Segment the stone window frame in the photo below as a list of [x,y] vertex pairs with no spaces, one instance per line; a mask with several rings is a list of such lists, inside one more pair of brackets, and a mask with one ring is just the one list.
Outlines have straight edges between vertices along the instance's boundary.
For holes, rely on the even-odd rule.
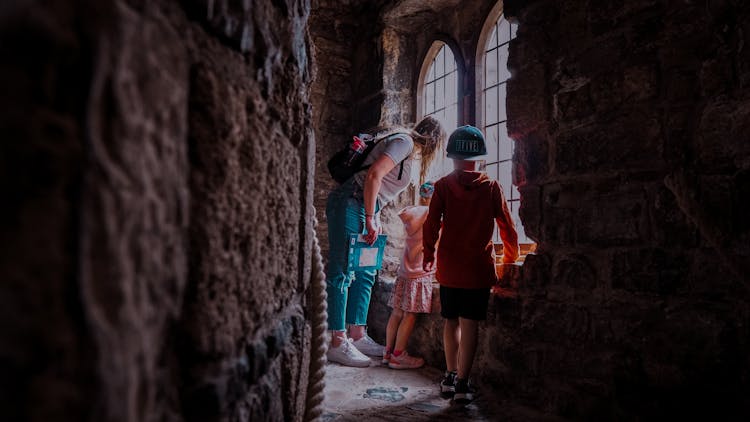
[[[488,45],[500,19],[503,18],[503,0],[497,2],[485,19],[475,49],[475,85],[474,90],[476,111],[475,116],[476,126],[482,129],[483,133],[488,134],[487,126],[496,126],[500,129],[507,120],[507,115],[498,117],[497,121],[485,126],[485,103],[486,99],[485,92],[485,62]],[[505,179],[511,181],[510,186],[504,186],[506,193],[506,199],[511,209],[515,208],[514,220],[517,226],[521,225],[519,232],[519,240],[522,258],[529,252],[534,250],[536,245],[534,241],[528,238],[525,234],[517,211],[520,206],[520,197],[517,187],[512,184],[513,172],[512,149],[510,159],[500,160],[498,148],[494,148],[498,153],[495,161],[488,160],[488,167],[501,161],[510,163],[510,177]],[[513,27],[517,28],[517,23],[507,22],[511,25],[510,29],[511,33],[509,39],[505,42],[498,42],[498,45],[507,45],[516,36]],[[494,238],[496,245],[500,243],[499,234],[496,228]],[[500,86],[507,83],[510,76],[502,82],[498,81],[495,86]],[[495,248],[501,252],[503,248]],[[491,136],[487,135],[489,141]]]
[[[464,82],[464,78],[466,66],[457,44],[451,39],[445,36],[438,36],[433,41],[429,48],[420,62],[421,66],[416,85],[416,109],[419,120],[425,116],[424,91],[426,84],[425,82],[428,77],[433,62],[443,47],[449,49],[453,56],[455,62],[456,86],[456,127],[463,124],[465,119],[464,105],[462,99],[465,94],[462,89]],[[444,168],[447,164],[445,154],[437,158],[433,168]],[[439,170],[435,173],[430,173],[430,178],[435,179],[449,172],[449,171],[443,173]],[[450,133],[454,128],[446,128],[446,132]],[[418,200],[416,191],[415,194],[415,201]]]

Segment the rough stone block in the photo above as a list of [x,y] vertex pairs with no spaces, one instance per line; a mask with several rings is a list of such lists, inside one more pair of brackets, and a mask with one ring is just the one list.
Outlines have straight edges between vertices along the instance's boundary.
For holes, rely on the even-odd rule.
[[586,118],[592,115],[595,110],[594,102],[591,96],[591,88],[588,79],[583,79],[579,84],[564,89],[555,93],[553,97],[554,105],[554,118],[561,121],[573,123],[578,120]]
[[743,102],[727,100],[717,100],[707,105],[699,122],[697,133],[699,156],[704,171],[732,168],[737,165],[737,158],[750,156],[750,143],[747,138],[750,133],[750,107]]
[[514,139],[522,139],[528,134],[534,131],[543,132],[550,119],[550,109],[549,92],[544,81],[548,76],[545,66],[540,64],[523,67],[508,83],[506,104],[507,110],[507,128],[509,136]]
[[540,238],[542,207],[542,191],[540,187],[532,185],[520,186],[519,190],[521,197],[519,215],[523,224],[524,231],[528,237],[538,242]]
[[523,297],[530,296],[536,296],[543,295],[547,286],[551,280],[550,272],[552,267],[551,258],[548,254],[540,251],[535,254],[530,254],[526,256],[522,269],[522,279],[519,286],[519,292]]
[[[487,326],[488,333],[494,332],[498,332],[497,340],[493,340],[489,343],[496,343],[503,337],[507,337],[509,333],[519,328],[521,320],[521,309],[522,311],[521,301],[517,295],[510,295],[494,294],[491,295],[488,309]],[[489,350],[497,350],[497,347],[493,347]],[[510,341],[508,339],[502,341]],[[517,291],[517,288],[513,289]]]
[[522,7],[513,3],[513,1],[508,2],[512,15],[510,16],[518,16],[522,23],[532,26],[544,26],[550,24],[555,24],[558,22],[560,13],[560,4],[554,1],[548,0],[536,0],[529,1]]
[[[744,87],[749,86],[750,82],[750,50],[743,48],[733,52],[734,58],[734,62],[737,63],[737,82],[739,85]],[[744,45],[748,45],[750,42],[750,22],[744,20],[737,25],[736,29],[739,39],[741,39]]]
[[[701,204],[701,212],[705,214],[712,224],[711,224],[723,241],[729,241],[730,233],[737,233],[736,229],[732,224],[736,217],[732,213],[732,199],[734,188],[731,176],[718,175],[716,176],[703,176],[699,177],[696,191],[691,193],[695,194],[697,199]],[[746,216],[737,216],[736,221],[746,218]]]
[[674,245],[681,245],[685,247],[696,247],[699,237],[696,226],[688,218],[679,208],[674,194],[667,189],[662,185],[651,189],[648,193],[648,202],[649,206],[648,210],[650,222],[649,225],[652,229],[653,238],[661,245],[668,247],[674,247]]
[[570,292],[582,291],[588,293],[600,286],[600,277],[595,269],[595,264],[599,264],[592,257],[574,253],[558,256],[552,269],[553,283],[554,287],[558,285]]
[[[544,300],[528,300],[523,302],[523,318],[520,335],[525,338],[536,339],[548,344],[573,345],[589,342],[593,339],[590,325],[591,311],[589,307],[573,305],[567,303],[555,302]],[[545,372],[561,370],[548,362],[538,362],[537,366],[546,365]],[[552,354],[547,354],[547,359],[563,359],[559,352]]]
[[513,173],[513,183],[517,186],[521,187],[529,183],[534,183],[545,177],[549,174],[549,154],[548,149],[549,137],[539,132],[533,132],[521,138],[514,140]]
[[360,97],[352,101],[354,121],[354,127],[363,129],[375,127],[380,124],[383,110],[383,104],[386,98],[384,92],[380,91],[371,92],[358,90],[353,95]]
[[588,186],[583,183],[576,184],[570,183],[548,183],[542,188],[541,197],[542,195],[541,226],[539,232],[539,241],[544,244],[548,242],[560,245],[571,245],[574,241],[574,233],[575,227],[571,225],[561,224],[561,222],[567,221],[571,221],[576,218],[577,210],[580,205],[582,197],[588,193]]
[[496,273],[498,276],[498,283],[499,287],[513,290],[517,289],[522,276],[521,272],[522,264],[517,262],[512,264],[496,264]]
[[733,79],[733,70],[731,64],[731,60],[727,57],[719,57],[707,60],[702,63],[700,73],[701,93],[702,97],[707,98],[728,94],[734,88]]
[[[636,2],[624,2],[620,1],[610,2],[599,2],[595,4],[591,4],[588,9],[589,13],[589,23],[592,33],[597,35],[611,32],[614,28],[618,28],[625,25],[632,24],[634,19],[639,16],[647,16],[661,9],[658,1],[654,0],[644,0]],[[642,20],[635,20],[636,24],[642,22]]]
[[[654,99],[659,94],[658,73],[658,68],[653,65],[639,64],[626,67],[620,71],[601,72],[591,80],[591,98],[597,114],[622,113],[623,107],[635,107],[645,101]],[[644,61],[649,60],[644,57]]]
[[540,63],[549,53],[554,46],[555,42],[551,37],[549,31],[526,24],[519,25],[517,33],[521,33],[523,37],[513,39],[509,45],[509,53],[507,65],[512,77],[511,81],[518,75],[523,72],[526,67]]
[[580,209],[576,215],[577,224],[574,229],[575,242],[579,245],[592,245],[606,247],[637,244],[648,240],[652,237],[648,222],[648,214],[645,196],[642,192],[632,191],[627,191],[591,198],[589,206]]
[[668,77],[664,83],[664,95],[669,104],[675,105],[695,103],[700,97],[700,92],[699,90],[700,82],[697,69],[689,69],[683,70],[672,70],[668,72]]
[[611,170],[625,170],[633,168],[651,168],[661,166],[661,155],[662,148],[661,125],[655,117],[638,111],[631,111],[617,116],[605,126],[589,126],[563,133],[554,144],[555,170],[562,175],[569,175]]
[[616,289],[623,289],[630,292],[663,295],[673,294],[686,287],[687,273],[689,266],[689,258],[683,253],[666,249],[652,248],[643,248],[613,253],[611,268],[612,268],[611,279],[612,287]]
[[682,166],[686,161],[690,150],[689,146],[693,144],[695,138],[692,128],[694,104],[687,104],[680,106],[672,105],[664,113],[664,141],[663,154],[665,162],[669,168]]

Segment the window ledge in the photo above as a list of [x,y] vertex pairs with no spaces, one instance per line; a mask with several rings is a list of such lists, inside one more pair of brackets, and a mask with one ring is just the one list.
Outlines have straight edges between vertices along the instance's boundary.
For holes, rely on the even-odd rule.
[[495,296],[509,298],[515,298],[518,294],[518,289],[521,273],[522,261],[516,261],[518,262],[507,264],[496,264],[496,272],[499,280],[498,285],[494,286],[491,293]]

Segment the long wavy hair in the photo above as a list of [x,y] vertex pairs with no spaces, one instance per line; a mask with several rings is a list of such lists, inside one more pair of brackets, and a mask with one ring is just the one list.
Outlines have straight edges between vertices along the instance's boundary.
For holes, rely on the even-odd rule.
[[442,147],[445,141],[446,133],[439,121],[431,116],[426,116],[415,125],[410,134],[414,140],[416,146],[418,146],[421,158],[419,185],[424,183],[430,166],[435,158],[443,149]]
[[421,120],[411,129],[400,127],[379,126],[370,128],[367,132],[377,137],[382,137],[394,133],[408,133],[414,141],[416,147],[415,151],[421,159],[420,164],[420,173],[419,184],[425,183],[429,168],[437,154],[441,152],[447,136],[445,131],[440,122],[435,118],[431,116],[426,116]]

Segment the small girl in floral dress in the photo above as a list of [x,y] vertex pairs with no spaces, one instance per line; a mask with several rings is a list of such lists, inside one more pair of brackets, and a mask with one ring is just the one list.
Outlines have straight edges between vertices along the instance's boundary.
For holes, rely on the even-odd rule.
[[415,324],[417,313],[430,313],[431,309],[433,284],[435,271],[425,272],[422,268],[423,247],[422,242],[422,227],[428,213],[430,199],[435,189],[431,182],[426,182],[419,187],[420,205],[407,207],[402,210],[398,214],[402,221],[406,232],[405,246],[398,271],[398,276],[393,289],[389,304],[393,309],[388,322],[386,332],[386,345],[383,356],[383,363],[394,369],[411,369],[418,368],[424,365],[424,358],[410,356],[405,349]]

